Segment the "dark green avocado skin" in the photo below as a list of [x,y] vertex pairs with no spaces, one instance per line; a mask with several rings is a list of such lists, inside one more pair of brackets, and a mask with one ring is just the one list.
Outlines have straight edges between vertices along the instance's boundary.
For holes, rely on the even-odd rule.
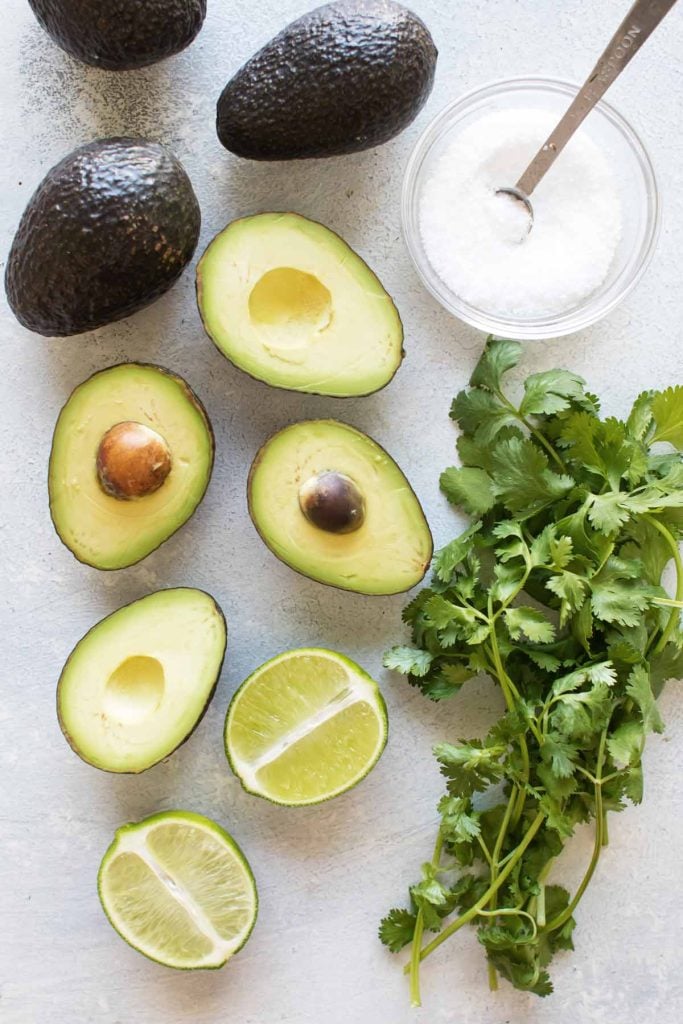
[[217,106],[217,132],[222,145],[236,155],[257,160],[280,160],[333,156],[356,152],[384,143],[402,131],[416,116],[431,93],[438,53],[426,25],[413,13],[392,0],[343,0],[317,8],[290,24],[241,68],[225,87]]
[[57,44],[72,56],[90,65],[111,70],[129,70],[147,66],[181,51],[192,42],[202,27],[206,14],[207,0],[28,0],[39,22]]
[[64,337],[92,330],[123,318],[152,303],[174,284],[194,254],[201,225],[200,209],[190,181],[180,162],[161,144],[141,139],[114,138],[92,142],[74,151],[51,170],[31,198],[19,224],[7,262],[5,282],[8,301],[17,319],[28,329],[48,337]]

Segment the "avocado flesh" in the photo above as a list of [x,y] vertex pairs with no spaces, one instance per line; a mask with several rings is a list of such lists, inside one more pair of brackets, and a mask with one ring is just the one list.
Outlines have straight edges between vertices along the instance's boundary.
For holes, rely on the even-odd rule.
[[[213,440],[206,412],[183,380],[158,367],[131,363],[117,365],[94,375],[74,390],[61,412],[55,428],[48,479],[51,516],[58,535],[79,560],[100,569],[119,569],[136,563],[161,544],[189,518],[205,493],[213,466]],[[170,451],[171,471],[160,488],[143,498],[124,501],[106,494],[98,481],[96,469],[97,452],[101,439],[113,425],[126,420],[143,423],[162,435]]]
[[76,149],[48,172],[27,205],[16,232],[7,262],[5,282],[9,305],[22,326],[48,337],[64,337],[95,329],[128,316],[156,300],[176,282],[196,250],[201,221],[200,209],[188,176],[175,156],[160,144],[142,139],[115,138],[96,141]]
[[28,0],[40,24],[60,47],[72,56],[90,65],[110,70],[129,70],[147,66],[181,51],[191,43],[201,29],[206,14],[207,0]]
[[201,718],[213,694],[222,665],[226,644],[226,628],[222,612],[210,596],[195,589],[181,588],[158,591],[116,611],[93,627],[75,647],[60,677],[57,694],[59,722],[69,743],[83,760],[106,771],[124,773],[139,773],[166,757],[189,737]]
[[198,304],[205,328],[217,347],[238,367],[269,385],[339,397],[368,394],[388,384],[402,361],[403,330],[396,307],[372,270],[338,235],[316,222],[292,213],[264,213],[233,222],[212,241],[201,259],[197,271]]
[[[276,556],[295,570],[319,582],[360,593],[378,595],[402,592],[416,585],[424,576],[432,557],[432,538],[422,509],[404,474],[390,456],[371,438],[352,427],[333,420],[303,421],[285,428],[266,442],[253,463],[249,481],[249,506],[252,519],[263,540]],[[365,501],[364,523],[352,533],[336,534],[315,527],[306,519],[299,505],[299,488],[312,477],[330,470],[346,475],[356,483]]]
[[342,0],[314,9],[288,25],[237,72],[224,88],[217,105],[217,133],[223,146],[238,156],[259,160],[280,160],[335,156],[359,151],[387,142],[410,124],[424,105],[432,89],[438,53],[426,25],[414,13],[392,0]]

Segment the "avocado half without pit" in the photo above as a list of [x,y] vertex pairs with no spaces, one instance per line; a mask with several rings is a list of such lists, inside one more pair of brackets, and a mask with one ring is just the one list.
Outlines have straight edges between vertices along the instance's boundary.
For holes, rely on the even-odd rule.
[[182,526],[201,501],[209,481],[213,464],[214,447],[212,429],[202,404],[183,379],[162,368],[147,364],[125,363],[100,371],[76,388],[61,411],[55,428],[48,477],[51,516],[59,537],[80,561],[100,569],[120,569],[141,560]]
[[264,213],[234,221],[211,242],[199,263],[197,274],[198,306],[206,331],[223,354],[242,370],[265,383],[287,389],[339,397],[366,395],[382,388],[394,377],[403,357],[403,328],[395,305],[372,270],[337,234],[320,224],[293,213]]
[[63,733],[74,751],[86,762],[109,772],[139,773],[168,756],[189,737],[199,723],[213,695],[224,658],[227,636],[224,616],[215,601],[204,592],[186,587],[155,592],[118,610],[94,626],[76,646],[62,671],[57,690],[58,717]]
[[423,579],[432,557],[432,537],[420,503],[399,466],[374,440],[351,426],[331,419],[298,422],[281,430],[263,445],[252,465],[248,485],[249,512],[257,530],[271,551],[291,568],[319,582],[364,594],[385,595],[409,590]]

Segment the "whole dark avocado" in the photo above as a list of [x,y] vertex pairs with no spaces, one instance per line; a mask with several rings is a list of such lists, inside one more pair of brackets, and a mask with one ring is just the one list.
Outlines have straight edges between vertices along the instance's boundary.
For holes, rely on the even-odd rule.
[[57,44],[72,56],[90,65],[111,70],[129,70],[147,66],[181,51],[192,42],[202,27],[206,14],[207,0],[28,0],[39,22]]
[[200,208],[186,172],[174,155],[160,144],[142,139],[117,138],[101,140],[82,146],[58,163],[47,175],[30,200],[20,222],[8,257],[5,282],[9,303],[17,319],[30,330],[49,337],[72,336],[122,319],[155,301],[173,285],[191,259],[197,245],[201,221]]
[[426,26],[415,14],[392,0],[343,0],[317,8],[290,24],[241,68],[225,87],[217,106],[217,132],[222,145],[236,155],[257,160],[280,160],[341,155],[363,150],[388,141],[410,124],[426,102],[433,84],[438,51]]

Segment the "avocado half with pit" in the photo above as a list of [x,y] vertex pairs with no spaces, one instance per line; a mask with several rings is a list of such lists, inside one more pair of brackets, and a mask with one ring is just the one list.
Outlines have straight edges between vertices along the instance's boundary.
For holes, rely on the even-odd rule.
[[357,429],[335,420],[302,421],[282,429],[264,444],[252,465],[248,485],[248,501],[251,518],[262,539],[276,556],[296,571],[324,584],[369,595],[386,595],[407,591],[422,580],[430,563],[433,549],[431,534],[419,501],[399,466],[375,441]]
[[48,485],[51,516],[58,535],[80,562],[105,570],[124,568],[141,560],[181,527],[192,514],[206,491],[213,467],[214,445],[210,423],[201,402],[183,379],[158,366],[126,362],[98,372],[75,389],[61,411],[55,428],[49,467]]
[[155,592],[118,610],[95,625],[75,646],[61,674],[57,691],[57,707],[60,726],[71,747],[87,764],[115,773],[140,773],[168,756],[190,736],[202,718],[215,691],[224,658],[227,639],[225,619],[217,603],[205,592],[186,587]]
[[403,357],[403,329],[397,309],[375,274],[341,237],[323,225],[293,213],[264,213],[234,221],[210,243],[197,268],[197,292],[199,309],[207,333],[224,355],[240,368],[265,383],[288,389],[339,397],[367,395],[382,388],[394,377]]

